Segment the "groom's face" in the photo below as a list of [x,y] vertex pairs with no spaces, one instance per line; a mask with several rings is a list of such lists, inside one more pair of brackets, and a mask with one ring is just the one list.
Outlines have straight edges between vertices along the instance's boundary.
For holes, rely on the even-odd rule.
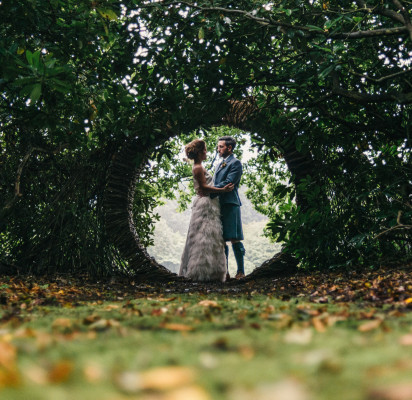
[[231,146],[227,146],[225,141],[218,141],[218,150],[220,157],[225,158],[229,155],[231,154],[232,147]]

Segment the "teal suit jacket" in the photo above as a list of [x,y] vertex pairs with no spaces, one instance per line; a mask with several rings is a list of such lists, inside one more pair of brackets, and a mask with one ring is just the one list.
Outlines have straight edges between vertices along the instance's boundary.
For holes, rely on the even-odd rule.
[[233,182],[234,186],[233,191],[219,194],[211,193],[210,196],[212,198],[219,196],[220,202],[222,204],[231,204],[241,206],[241,202],[239,197],[238,190],[242,174],[242,165],[240,161],[234,157],[232,153],[225,162],[226,166],[222,161],[219,165],[216,170],[214,180],[214,187],[222,188],[228,184]]

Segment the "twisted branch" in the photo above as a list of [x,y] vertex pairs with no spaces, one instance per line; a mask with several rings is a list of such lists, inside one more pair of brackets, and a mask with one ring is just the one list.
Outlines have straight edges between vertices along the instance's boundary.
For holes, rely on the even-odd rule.
[[166,4],[169,5],[185,5],[190,8],[196,9],[203,12],[215,12],[242,16],[255,22],[261,25],[269,27],[293,29],[294,30],[300,30],[306,33],[307,36],[316,36],[320,34],[330,39],[341,39],[345,40],[376,37],[381,36],[385,36],[398,35],[410,32],[404,15],[402,19],[401,15],[389,10],[380,13],[406,25],[406,26],[390,28],[385,28],[367,31],[346,32],[338,33],[330,33],[326,31],[315,30],[309,27],[300,25],[295,25],[267,18],[257,16],[247,11],[236,9],[229,9],[222,7],[215,6],[209,7],[204,7],[184,1],[175,1]]

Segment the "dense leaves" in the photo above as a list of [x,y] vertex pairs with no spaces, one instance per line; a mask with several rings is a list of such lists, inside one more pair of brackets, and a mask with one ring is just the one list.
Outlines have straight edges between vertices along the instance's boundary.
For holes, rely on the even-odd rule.
[[[272,219],[267,229],[271,236],[284,244],[284,251],[295,255],[304,267],[375,265],[382,259],[406,259],[410,257],[411,199],[411,144],[410,140],[411,88],[411,13],[409,1],[394,0],[376,4],[372,1],[314,2],[280,1],[275,3],[260,1],[141,2],[110,0],[87,2],[38,1],[0,2],[1,27],[0,52],[1,177],[0,216],[2,262],[9,268],[40,270],[77,268],[107,274],[127,267],[127,263],[110,243],[104,230],[103,205],[106,171],[118,147],[130,138],[139,138],[143,152],[154,161],[138,182],[134,204],[137,233],[145,246],[151,244],[153,209],[161,195],[172,197],[181,177],[188,176],[188,167],[172,159],[178,147],[192,138],[197,128],[207,132],[215,125],[230,124],[247,131],[260,155],[249,164],[245,179],[253,205]],[[229,108],[247,99],[251,105],[247,111],[239,110],[235,119],[226,118]],[[165,143],[167,139],[180,135],[180,141]]]

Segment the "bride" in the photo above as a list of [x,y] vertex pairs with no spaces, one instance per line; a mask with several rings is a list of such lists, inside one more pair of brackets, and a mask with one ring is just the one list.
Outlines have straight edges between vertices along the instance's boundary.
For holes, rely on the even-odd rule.
[[206,159],[206,143],[200,139],[196,139],[185,146],[185,151],[188,158],[194,160],[194,165],[192,171],[195,189],[198,194],[195,198],[192,207],[192,212],[185,247],[182,255],[179,275],[198,281],[209,281],[216,280],[224,282],[226,278],[227,268],[224,247],[225,243],[222,234],[222,228],[220,216],[220,206],[218,197],[211,199],[208,194],[211,193],[220,193],[233,191],[233,184],[229,184],[222,188],[216,188],[212,186],[212,178],[201,163]]

